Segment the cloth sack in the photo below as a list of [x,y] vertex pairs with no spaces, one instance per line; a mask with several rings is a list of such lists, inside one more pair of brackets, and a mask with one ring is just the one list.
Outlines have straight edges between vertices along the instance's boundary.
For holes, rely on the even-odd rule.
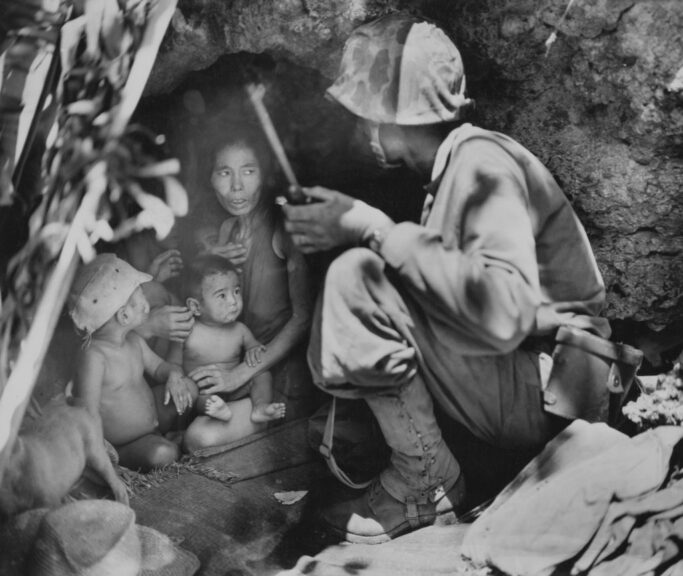
[[478,565],[493,566],[512,576],[545,576],[551,574],[557,566],[576,557],[592,539],[607,513],[611,502],[641,497],[654,492],[662,485],[669,473],[669,464],[674,449],[683,437],[683,427],[663,426],[631,438],[600,423],[590,424],[578,419],[556,437],[501,493],[492,504],[472,525],[464,540],[462,552]]
[[555,339],[556,343],[552,355],[552,367],[543,394],[544,408],[548,412],[569,420],[579,418],[592,422],[613,422],[620,416],[622,401],[627,395],[644,356],[640,350],[624,344],[615,343],[578,328],[567,326],[560,326]]
[[0,554],[0,573],[6,576],[191,576],[199,570],[199,562],[195,555],[178,547],[166,536],[153,529],[135,524],[135,512],[123,504],[106,500],[82,500],[73,502],[52,510],[46,509],[31,510],[12,518],[0,531],[2,546]]

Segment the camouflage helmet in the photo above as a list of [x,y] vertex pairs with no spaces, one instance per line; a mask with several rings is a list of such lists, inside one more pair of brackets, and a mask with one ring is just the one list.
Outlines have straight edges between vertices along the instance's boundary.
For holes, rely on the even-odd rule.
[[462,108],[471,104],[465,96],[465,78],[462,60],[456,47],[443,31],[434,25],[409,15],[392,14],[360,26],[352,32],[345,45],[338,78],[326,93],[354,114],[370,121],[403,125],[434,124],[458,119]]

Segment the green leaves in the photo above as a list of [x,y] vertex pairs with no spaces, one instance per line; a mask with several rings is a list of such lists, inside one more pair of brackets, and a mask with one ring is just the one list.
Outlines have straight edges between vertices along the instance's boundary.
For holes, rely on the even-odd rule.
[[[177,178],[180,168],[178,160],[165,158],[164,141],[142,127],[128,125],[153,65],[158,49],[176,5],[176,0],[90,0],[72,3],[71,19],[64,23],[53,18],[47,19],[33,9],[43,3],[30,0],[31,10],[20,9],[20,2],[2,3],[14,7],[21,22],[40,15],[41,34],[50,33],[60,37],[60,58],[62,75],[50,96],[57,100],[57,109],[43,159],[40,205],[29,218],[30,240],[12,260],[8,295],[1,308],[0,331],[15,342],[25,334],[37,303],[44,292],[46,280],[65,244],[66,232],[75,236],[75,249],[85,261],[94,255],[93,245],[99,240],[116,241],[141,230],[151,227],[160,239],[170,232],[176,217],[187,214],[188,204],[186,192]],[[0,162],[0,201],[11,202],[7,180],[11,181],[11,164]],[[10,82],[0,84],[0,107],[14,97],[15,108],[21,105],[21,89],[10,90]],[[9,366],[6,362],[0,369],[0,391]],[[59,313],[63,302],[54,302],[55,314]],[[61,0],[61,9],[67,5],[67,0]],[[5,340],[0,347],[11,348]]]

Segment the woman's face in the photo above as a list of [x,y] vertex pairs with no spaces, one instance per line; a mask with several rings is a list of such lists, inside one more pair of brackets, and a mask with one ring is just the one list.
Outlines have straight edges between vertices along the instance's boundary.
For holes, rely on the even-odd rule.
[[216,155],[211,176],[211,183],[220,204],[228,213],[234,216],[240,216],[248,214],[256,207],[260,199],[263,179],[260,165],[253,150],[248,146],[241,144],[231,144],[219,150]]

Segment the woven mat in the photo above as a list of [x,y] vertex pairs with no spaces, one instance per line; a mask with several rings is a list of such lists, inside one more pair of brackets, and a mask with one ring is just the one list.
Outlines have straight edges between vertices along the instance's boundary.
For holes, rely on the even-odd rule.
[[241,482],[316,461],[320,458],[309,446],[307,436],[308,418],[301,418],[268,429],[264,431],[226,445],[194,452],[192,456],[193,460],[200,468],[204,467],[213,469],[224,474],[234,475],[234,482]]
[[183,457],[180,461],[145,473],[139,472],[117,465],[117,472],[132,495],[151,488],[159,487],[162,483],[188,473],[202,476],[228,486],[232,484],[306,464],[318,459],[309,447],[307,439],[307,418],[295,420],[225,445],[205,449]]
[[[283,546],[298,546],[296,542],[283,544],[288,534],[299,526],[310,499],[308,495],[292,505],[281,504],[274,496],[278,492],[310,490],[321,479],[329,476],[324,463],[308,447],[306,439],[306,420],[302,419],[289,422],[233,444],[194,455],[188,463],[180,463],[175,469],[168,467],[153,475],[136,478],[131,503],[139,524],[150,526],[168,535],[175,543],[192,552],[199,558],[201,565],[198,576],[255,575],[274,574],[282,568],[275,556],[281,556]],[[298,558],[297,549],[287,555]]]
[[236,480],[237,476],[229,472],[217,469],[209,464],[199,462],[190,457],[146,473],[137,472],[121,466],[117,466],[117,472],[128,489],[130,495],[135,495],[145,490],[158,487],[165,482],[176,479],[185,474],[193,474],[200,475],[228,486]]

